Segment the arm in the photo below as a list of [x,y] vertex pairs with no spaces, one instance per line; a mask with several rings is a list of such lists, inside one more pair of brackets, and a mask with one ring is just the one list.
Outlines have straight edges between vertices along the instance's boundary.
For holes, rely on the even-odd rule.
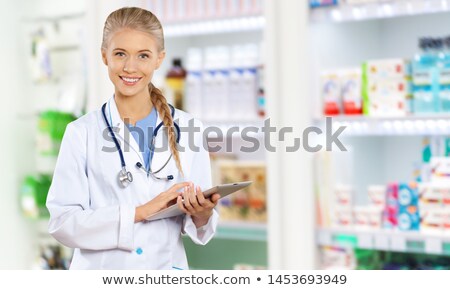
[[102,250],[118,248],[128,250],[133,250],[133,237],[135,210],[134,205],[113,205],[96,209],[90,209],[90,190],[88,182],[86,158],[86,139],[73,124],[69,124],[66,129],[60,150],[52,182],[47,199],[47,207],[50,213],[49,232],[53,237],[63,244],[69,247],[93,250]]

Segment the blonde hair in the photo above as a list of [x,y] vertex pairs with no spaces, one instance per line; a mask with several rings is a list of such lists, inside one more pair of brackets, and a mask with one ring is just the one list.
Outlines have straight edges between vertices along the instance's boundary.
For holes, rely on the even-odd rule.
[[[101,49],[106,50],[110,39],[113,34],[121,29],[128,28],[148,33],[155,39],[158,46],[158,52],[164,51],[164,37],[162,25],[156,16],[149,11],[141,8],[133,7],[125,7],[112,12],[107,18],[104,25]],[[173,120],[171,116],[171,111],[166,99],[160,90],[158,89],[150,82],[148,86],[149,91],[152,104],[157,110],[164,125],[167,129],[168,138],[170,149],[176,162],[177,167],[182,175],[183,173],[177,147],[175,131]]]

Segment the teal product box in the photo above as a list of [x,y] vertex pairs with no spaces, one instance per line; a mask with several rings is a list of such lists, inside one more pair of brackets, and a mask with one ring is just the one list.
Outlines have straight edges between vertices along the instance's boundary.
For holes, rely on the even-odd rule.
[[420,226],[419,202],[419,198],[418,185],[416,182],[411,182],[409,183],[400,183],[399,185],[398,202],[399,206],[398,211],[398,229],[406,231],[415,230],[419,230]]

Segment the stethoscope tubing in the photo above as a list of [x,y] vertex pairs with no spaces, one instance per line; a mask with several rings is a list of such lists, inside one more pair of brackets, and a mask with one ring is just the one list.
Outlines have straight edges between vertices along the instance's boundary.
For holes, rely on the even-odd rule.
[[[127,172],[126,168],[126,164],[120,144],[117,139],[115,134],[112,129],[111,125],[108,121],[106,114],[106,102],[102,107],[102,114],[106,124],[109,132],[114,142],[117,149],[118,149],[121,162],[122,171],[122,175],[126,174],[126,176],[131,176],[127,178],[123,177],[124,181],[126,178],[130,183],[133,180],[131,173]],[[155,175],[165,168],[168,163],[172,157],[172,152],[170,156],[167,160],[163,166],[158,170],[154,172],[151,169],[151,165],[149,172],[152,176],[158,179],[162,179]],[[160,129],[163,125],[163,122],[160,122],[153,132],[152,137],[152,147],[151,149],[154,153],[154,147],[155,137]],[[175,128],[177,132],[176,141],[179,144],[181,133],[180,127],[177,123],[173,122]],[[169,104],[171,111],[171,116],[173,120],[175,111],[173,106]],[[127,185],[122,181],[122,177],[119,177],[120,182],[125,186]],[[167,181],[173,179],[173,175],[170,175],[172,178],[167,177]]]

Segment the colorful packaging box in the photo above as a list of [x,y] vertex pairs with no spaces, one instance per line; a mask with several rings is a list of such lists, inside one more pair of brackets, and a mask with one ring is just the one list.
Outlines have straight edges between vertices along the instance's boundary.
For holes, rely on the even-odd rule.
[[343,112],[347,115],[358,115],[362,114],[362,98],[361,91],[362,79],[361,68],[355,68],[353,69],[345,69],[340,71],[341,88],[342,88]]
[[321,97],[323,101],[323,111],[324,115],[339,115],[342,111],[341,85],[341,83],[338,71],[328,71],[330,72],[325,72],[321,74],[320,78],[321,86]]
[[406,115],[412,111],[411,98],[412,100],[410,76],[410,65],[408,61],[401,59],[385,59],[383,60],[375,60],[365,62],[362,67],[362,86],[363,108],[363,114],[371,116],[402,116]]
[[398,228],[401,230],[419,230],[420,226],[419,201],[418,185],[414,182],[409,183],[402,183],[399,185],[398,202],[399,207],[398,218]]
[[392,184],[388,184],[386,192],[386,203],[383,214],[383,228],[392,229],[396,228],[398,223],[398,184],[396,183],[390,183]]

